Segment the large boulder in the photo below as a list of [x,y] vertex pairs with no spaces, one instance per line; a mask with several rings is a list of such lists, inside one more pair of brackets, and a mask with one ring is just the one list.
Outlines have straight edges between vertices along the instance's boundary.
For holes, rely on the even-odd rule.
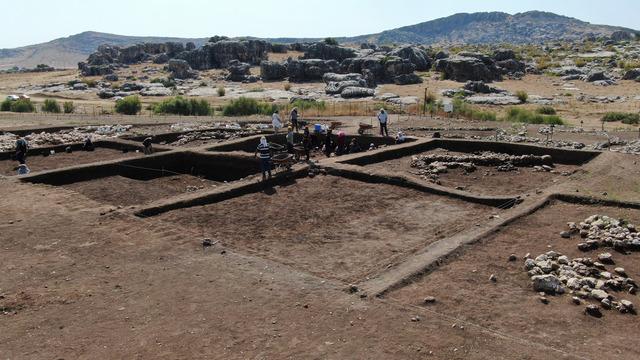
[[375,95],[375,90],[370,88],[364,87],[346,87],[341,93],[341,97],[347,99],[351,98],[355,98],[370,97]]
[[611,80],[603,71],[592,71],[585,77],[585,81],[588,82],[604,81]]
[[353,58],[357,56],[357,53],[355,49],[340,46],[338,45],[331,45],[324,42],[317,42],[307,47],[303,59],[310,59],[335,60],[340,62],[348,58]]
[[385,68],[383,64],[385,57],[380,54],[370,55],[370,56],[346,59],[340,64],[340,72],[345,73],[359,73],[364,74],[366,70],[372,74],[377,82],[382,82],[385,78]]
[[469,91],[469,92],[486,94],[495,93],[503,93],[504,91],[488,85],[485,82],[481,81],[469,81],[464,85],[463,89]]
[[415,66],[415,70],[420,71],[425,71],[430,69],[431,65],[431,61],[427,53],[423,50],[417,47],[413,46],[406,46],[397,49],[393,51],[390,55],[399,57],[399,58],[407,60]]
[[334,60],[307,59],[303,60],[290,60],[287,64],[287,71],[289,80],[295,82],[314,81],[321,80],[324,74],[331,72],[337,72],[339,69],[339,63]]
[[631,69],[626,72],[623,77],[623,80],[635,80],[640,79],[640,69]]
[[516,59],[516,55],[514,51],[510,49],[499,49],[494,52],[493,57],[496,62],[498,62],[508,60],[514,60]]
[[167,68],[173,78],[179,79],[183,79],[196,78],[197,76],[197,72],[193,71],[188,62],[184,60],[180,59],[172,59],[168,61],[168,66]]
[[165,53],[160,53],[162,54],[155,55],[152,60],[155,64],[165,64],[169,61],[170,57]]
[[227,69],[229,71],[229,75],[226,78],[226,80],[231,81],[241,82],[247,80],[247,77],[251,75],[250,70],[250,66],[248,63],[244,63],[237,60],[233,60],[229,62]]
[[331,73],[327,73],[323,75],[323,81],[328,84],[328,83],[333,82],[341,82],[355,80],[359,80],[363,78],[362,74],[356,73],[341,74]]
[[563,290],[561,282],[555,275],[547,274],[549,275],[537,275],[532,277],[532,284],[535,291],[540,292],[544,292],[550,294],[563,293]]
[[388,80],[392,80],[401,75],[412,74],[416,69],[415,65],[410,61],[406,59],[396,58],[398,57],[393,57],[385,59],[384,66],[384,78]]
[[483,59],[478,57],[462,56],[458,55],[453,57],[437,60],[435,64],[435,70],[444,74],[445,78],[459,82],[474,81],[481,81],[490,82],[501,79],[500,73],[496,67],[487,64]]
[[90,65],[84,62],[79,62],[78,67],[80,71],[82,76],[101,76],[114,73],[114,69],[113,65]]
[[192,42],[187,42],[185,45],[185,50],[187,51],[191,51],[195,49],[196,49],[196,45]]
[[512,76],[516,75],[521,76],[526,72],[526,64],[522,62],[518,61],[514,59],[509,59],[505,60],[497,61],[496,65],[503,75],[508,75]]
[[269,43],[261,40],[247,40],[241,41],[219,40],[220,41],[206,43],[203,47],[189,51],[185,51],[176,56],[178,58],[187,61],[193,69],[202,70],[206,70],[214,68],[224,68],[228,66],[230,61],[235,60],[253,65],[259,65],[262,61],[267,59],[267,53],[271,48]]
[[286,63],[281,63],[270,61],[262,61],[260,65],[260,70],[261,76],[264,81],[277,81],[282,80],[287,77],[287,68]]
[[414,73],[410,73],[408,74],[404,74],[398,75],[393,77],[393,82],[397,85],[401,85],[418,84],[423,82],[422,78],[416,74]]
[[328,94],[342,94],[343,90],[349,87],[357,87],[359,88],[363,87],[367,87],[366,81],[361,78],[358,80],[350,80],[331,82],[327,83],[324,91]]

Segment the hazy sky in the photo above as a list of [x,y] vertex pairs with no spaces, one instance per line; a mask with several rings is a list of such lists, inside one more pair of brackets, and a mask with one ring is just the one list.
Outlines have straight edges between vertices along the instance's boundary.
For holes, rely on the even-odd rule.
[[499,11],[514,13],[532,10],[549,11],[594,23],[623,26],[640,29],[640,0],[456,0],[324,0],[320,1],[294,0],[112,0],[102,1],[80,0],[4,0],[3,15],[0,22],[0,48],[10,48],[44,42],[89,30],[126,35],[193,37],[208,37],[212,35],[274,37],[303,37],[352,36],[372,33],[421,22],[462,12]]

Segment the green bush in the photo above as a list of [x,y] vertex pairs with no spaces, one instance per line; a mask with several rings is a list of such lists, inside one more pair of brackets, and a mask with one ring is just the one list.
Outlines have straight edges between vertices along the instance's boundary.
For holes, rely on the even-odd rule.
[[59,113],[61,112],[61,108],[57,101],[54,99],[46,99],[42,107],[42,111],[44,112],[55,113]]
[[324,39],[324,42],[328,45],[338,45],[338,41],[335,39],[331,37],[328,37]]
[[75,107],[72,101],[67,101],[63,103],[63,110],[65,114],[69,114],[74,112],[75,111]]
[[5,99],[0,105],[0,111],[6,112],[11,111],[11,107],[12,101],[8,99]]
[[511,107],[507,112],[507,116],[503,119],[506,121],[531,124],[563,125],[564,121],[560,117],[556,115],[545,115],[533,112],[529,110],[521,108]]
[[179,96],[174,98],[165,100],[152,107],[155,114],[172,114],[188,116],[192,115],[197,116],[206,116],[211,114],[211,108],[209,104],[206,100],[186,99]]
[[155,78],[151,80],[151,83],[161,83],[164,87],[169,88],[174,88],[178,85],[176,83],[173,79],[165,78]]
[[279,108],[276,104],[261,102],[259,102],[254,99],[244,97],[240,97],[239,99],[233,100],[228,104],[223,107],[223,116],[245,116],[257,114],[266,115],[270,115],[274,113]]
[[97,81],[92,79],[86,79],[82,81],[90,88],[95,88],[97,85]]
[[528,93],[522,90],[518,90],[520,91],[516,91],[516,96],[522,103],[526,103],[528,99]]
[[135,115],[139,113],[142,107],[139,97],[134,95],[135,96],[128,96],[122,99],[116,101],[115,109],[117,113],[128,115]]
[[538,108],[537,107],[536,111],[538,114],[549,115],[556,115],[556,111],[553,107],[549,106],[542,106]]
[[496,113],[489,111],[479,110],[474,108],[468,104],[463,101],[460,97],[453,98],[453,113],[460,116],[473,120],[488,121],[496,121],[497,117]]
[[23,113],[34,112],[36,111],[34,104],[29,100],[31,99],[18,99],[20,100],[12,101],[10,103],[10,111],[15,112]]
[[309,109],[315,109],[322,110],[326,109],[326,103],[323,101],[313,101],[309,100],[297,99],[291,105],[291,107],[297,107],[298,109],[303,111]]
[[218,96],[222,97],[225,96],[226,92],[225,88],[222,86],[218,86],[217,88],[217,92]]
[[603,122],[614,122],[619,121],[625,124],[636,124],[640,123],[640,114],[634,113],[610,112],[604,115],[602,119]]

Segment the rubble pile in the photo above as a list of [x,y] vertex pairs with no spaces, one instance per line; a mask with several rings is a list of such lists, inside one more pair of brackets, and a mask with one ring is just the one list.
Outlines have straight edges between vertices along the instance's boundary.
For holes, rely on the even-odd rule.
[[[131,125],[106,125],[102,126],[93,126],[79,127],[72,129],[52,133],[46,132],[32,133],[24,137],[32,148],[64,144],[84,142],[87,136],[91,135],[93,141],[109,138],[118,137],[131,129]],[[5,133],[0,136],[0,151],[11,151],[15,149],[15,143],[21,137],[12,133]]]
[[227,140],[240,138],[256,134],[256,132],[250,131],[236,131],[232,132],[228,131],[214,130],[216,131],[191,132],[184,134],[180,135],[178,139],[175,142],[168,144],[174,146],[183,146],[192,142],[197,141],[201,141],[216,140],[223,141]]
[[[572,302],[577,305],[581,303],[581,299],[597,301],[604,310],[616,309],[622,313],[635,313],[635,308],[632,302],[624,299],[617,300],[611,293],[625,291],[632,295],[636,293],[637,285],[633,279],[628,277],[623,268],[617,268],[612,272],[607,271],[605,265],[586,257],[571,259],[554,251],[550,251],[533,259],[528,257],[525,261],[524,267],[531,279],[533,289],[538,292],[551,295],[561,295],[567,293],[573,295]],[[596,316],[601,316],[600,312],[593,310],[598,307],[592,304],[590,309],[585,309],[585,313]]]
[[635,251],[640,251],[640,233],[637,232],[636,226],[625,221],[616,219],[601,215],[593,215],[578,224],[573,223],[569,223],[569,234],[579,234],[584,241],[578,244],[578,248],[583,251],[587,251],[597,249],[603,247],[610,247],[620,252]]
[[446,173],[450,169],[462,169],[465,174],[476,171],[476,166],[495,166],[497,171],[502,172],[517,171],[518,167],[533,167],[535,171],[553,171],[553,162],[551,156],[547,155],[540,156],[530,155],[512,155],[501,153],[496,153],[487,151],[482,153],[457,155],[445,153],[430,154],[413,156],[410,165],[413,168],[419,169],[417,174],[427,180],[438,183],[438,174]]

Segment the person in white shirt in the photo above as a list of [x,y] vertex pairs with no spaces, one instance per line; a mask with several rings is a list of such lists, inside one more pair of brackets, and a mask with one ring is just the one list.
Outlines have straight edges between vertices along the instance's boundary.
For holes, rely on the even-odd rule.
[[274,131],[277,135],[278,132],[283,126],[282,122],[279,115],[279,111],[277,110],[273,113],[272,118],[272,125],[274,129]]
[[388,119],[388,115],[384,109],[380,109],[380,111],[378,114],[378,120],[380,124],[380,135],[388,137],[389,136],[387,127]]

